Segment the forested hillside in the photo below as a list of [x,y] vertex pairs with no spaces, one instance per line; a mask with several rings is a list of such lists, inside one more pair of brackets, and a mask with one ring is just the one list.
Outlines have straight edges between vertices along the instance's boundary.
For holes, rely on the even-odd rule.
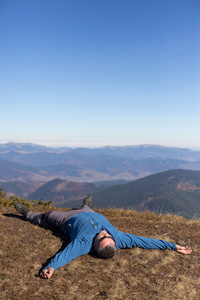
[[168,213],[179,214],[191,218],[200,216],[200,171],[180,170],[172,170],[155,174],[124,184],[114,185],[109,187],[85,183],[79,183],[63,181],[59,179],[54,180],[42,186],[35,192],[30,195],[27,199],[34,200],[42,200],[46,201],[53,200],[55,205],[59,207],[72,207],[81,205],[82,198],[86,195],[93,195],[94,200],[93,202],[95,207],[100,208],[116,207],[117,208],[128,208],[140,211],[148,210],[157,212],[158,213]]
[[65,181],[58,178],[54,180],[49,182],[42,186],[34,192],[29,195],[28,198],[29,200],[46,201],[54,201],[55,205],[58,203],[63,202],[64,202],[64,200],[67,205],[67,201],[78,199],[80,198],[81,199],[88,195],[98,191],[102,189],[104,189],[104,187],[90,183],[81,183]]
[[200,171],[178,170],[167,171],[159,173],[122,185],[107,188],[107,189],[94,194],[94,202],[96,207],[118,207],[135,209],[141,211],[147,210],[159,213],[168,213],[179,214],[191,218],[200,216]]

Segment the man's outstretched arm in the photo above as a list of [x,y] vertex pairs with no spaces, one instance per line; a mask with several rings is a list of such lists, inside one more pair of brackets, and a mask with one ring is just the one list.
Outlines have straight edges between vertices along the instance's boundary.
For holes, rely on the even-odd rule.
[[178,245],[176,245],[176,251],[183,254],[188,255],[186,254],[191,254],[192,250],[191,251],[190,247],[187,246],[185,247]]
[[43,270],[40,274],[40,277],[46,279],[50,279],[53,274],[55,270],[66,264],[67,264],[74,259],[78,257],[86,254],[90,252],[91,248],[92,242],[91,243],[85,239],[80,239],[82,240],[76,240],[72,242],[62,251],[56,254],[56,255]]
[[155,239],[144,237],[138,236],[131,234],[120,232],[119,238],[116,244],[116,249],[125,248],[140,247],[146,249],[158,249],[163,250],[167,249],[176,251],[182,254],[191,254],[192,250],[187,246],[185,247],[172,243],[162,240]]

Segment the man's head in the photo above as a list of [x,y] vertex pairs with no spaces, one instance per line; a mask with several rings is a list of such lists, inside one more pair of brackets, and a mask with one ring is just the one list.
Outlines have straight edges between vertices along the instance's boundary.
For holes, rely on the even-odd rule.
[[94,247],[96,251],[98,256],[104,259],[111,258],[114,256],[115,252],[115,242],[113,237],[105,231],[101,231],[96,237],[94,241]]

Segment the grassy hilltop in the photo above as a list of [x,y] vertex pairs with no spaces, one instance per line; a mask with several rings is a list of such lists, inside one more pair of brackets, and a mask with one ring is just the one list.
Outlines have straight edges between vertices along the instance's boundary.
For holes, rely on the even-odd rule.
[[[38,277],[38,272],[53,255],[67,245],[67,241],[61,233],[41,228],[23,220],[13,207],[1,207],[0,212],[0,222],[1,226],[0,235],[1,240],[0,255],[1,270],[0,275],[0,299],[7,299],[94,299],[199,299],[200,290],[199,279],[200,273],[199,250],[200,242],[199,237],[200,221],[187,220],[179,216],[165,215],[159,215],[147,212],[140,213],[132,210],[114,209],[94,209],[107,217],[110,222],[117,228],[123,231],[139,235],[168,240],[183,245],[189,245],[193,250],[191,255],[185,256],[172,251],[146,250],[138,248],[118,250],[115,257],[109,260],[102,260],[88,255],[80,257],[56,271],[50,280],[45,280]],[[33,207],[34,211],[58,210],[63,211],[68,209],[40,207]]]

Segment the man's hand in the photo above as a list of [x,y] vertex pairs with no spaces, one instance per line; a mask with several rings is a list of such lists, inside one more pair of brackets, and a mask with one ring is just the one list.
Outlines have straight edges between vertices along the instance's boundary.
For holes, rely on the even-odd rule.
[[181,247],[183,246],[176,245],[176,251],[180,252],[178,253],[187,254],[191,254],[192,250],[191,251],[190,247],[186,246],[187,247]]
[[44,270],[40,273],[40,277],[41,277],[45,279],[47,279],[51,278],[52,274],[53,276],[54,268],[49,268],[45,270]]

